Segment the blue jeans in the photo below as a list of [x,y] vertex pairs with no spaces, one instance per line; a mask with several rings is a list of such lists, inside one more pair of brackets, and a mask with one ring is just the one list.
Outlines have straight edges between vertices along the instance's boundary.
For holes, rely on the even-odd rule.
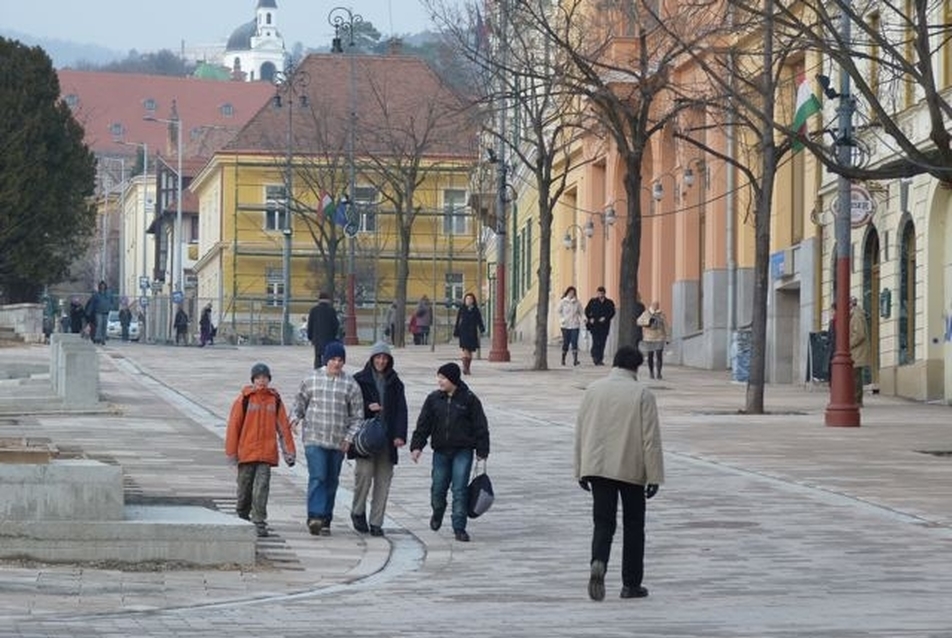
[[305,449],[308,471],[307,515],[309,519],[323,519],[326,525],[331,523],[339,481],[339,476],[344,456],[343,452],[339,449],[330,449],[315,445],[307,445]]
[[434,513],[441,517],[447,506],[447,491],[451,486],[453,495],[452,512],[452,524],[454,532],[465,531],[468,513],[468,486],[473,460],[473,449],[460,449],[453,451],[433,451],[432,471],[431,504]]

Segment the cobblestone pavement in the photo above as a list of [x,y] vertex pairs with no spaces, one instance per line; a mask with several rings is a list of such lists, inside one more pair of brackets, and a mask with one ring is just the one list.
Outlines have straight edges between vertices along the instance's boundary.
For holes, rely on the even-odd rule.
[[[332,537],[310,538],[303,526],[306,469],[280,467],[273,480],[269,519],[275,535],[258,543],[259,563],[251,569],[128,571],[109,566],[0,565],[0,636],[220,636],[234,632],[273,636],[771,636],[952,636],[952,455],[951,408],[869,396],[860,429],[823,427],[826,388],[769,387],[766,416],[740,416],[745,387],[730,382],[727,373],[668,367],[664,381],[651,381],[661,408],[668,480],[648,507],[646,577],[649,599],[619,600],[618,545],[609,566],[607,600],[593,604],[586,592],[591,523],[589,498],[572,480],[572,428],[582,389],[608,368],[558,366],[557,352],[551,351],[552,371],[529,372],[529,348],[515,345],[512,364],[475,363],[469,382],[485,403],[493,435],[489,469],[498,495],[492,511],[470,523],[471,544],[456,543],[450,530],[429,531],[429,456],[415,466],[404,452],[396,469],[384,539],[357,535],[349,526],[350,491],[341,490]],[[229,512],[234,506],[234,474],[223,458],[221,439],[226,411],[255,361],[266,361],[287,401],[311,364],[310,348],[238,347],[183,348],[112,343],[100,350],[102,391],[110,409],[106,414],[0,416],[0,436],[30,433],[123,465],[128,500],[203,503]],[[396,367],[407,384],[412,422],[426,393],[435,387],[435,369],[457,353],[446,345],[396,350]],[[0,361],[47,361],[45,347],[0,349]],[[369,348],[348,348],[349,370],[365,362]],[[352,485],[351,466],[345,465],[341,488]]]

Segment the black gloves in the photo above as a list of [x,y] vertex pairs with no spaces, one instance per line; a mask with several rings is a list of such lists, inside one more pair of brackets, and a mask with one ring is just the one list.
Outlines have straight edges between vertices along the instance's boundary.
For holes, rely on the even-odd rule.
[[655,484],[647,484],[645,487],[645,498],[650,499],[656,495],[659,489],[659,485]]
[[590,487],[589,482],[583,479],[579,479],[578,483],[581,488],[586,491],[590,491]]

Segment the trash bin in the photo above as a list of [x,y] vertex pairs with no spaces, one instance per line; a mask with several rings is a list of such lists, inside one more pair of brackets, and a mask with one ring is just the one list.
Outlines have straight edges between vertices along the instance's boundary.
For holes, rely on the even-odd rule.
[[731,358],[732,380],[739,382],[747,382],[749,378],[752,343],[752,331],[749,327],[736,330],[732,333],[731,346]]

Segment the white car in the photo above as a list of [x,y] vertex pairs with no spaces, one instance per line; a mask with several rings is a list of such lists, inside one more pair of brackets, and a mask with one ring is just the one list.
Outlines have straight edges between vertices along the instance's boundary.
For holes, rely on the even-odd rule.
[[[119,311],[113,310],[108,313],[106,333],[108,338],[113,339],[121,339],[122,333],[121,325],[119,319]],[[130,320],[129,331],[129,340],[134,341],[139,341],[139,321],[134,317]]]

